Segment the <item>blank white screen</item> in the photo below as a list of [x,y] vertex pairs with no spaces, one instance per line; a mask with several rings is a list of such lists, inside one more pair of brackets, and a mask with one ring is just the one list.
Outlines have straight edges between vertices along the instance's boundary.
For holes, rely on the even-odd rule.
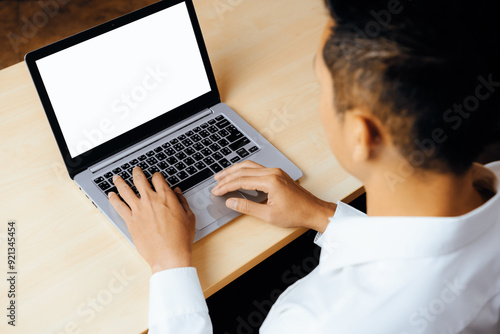
[[210,86],[185,3],[181,3],[174,6],[39,60],[36,62],[72,158],[79,155],[210,91]]

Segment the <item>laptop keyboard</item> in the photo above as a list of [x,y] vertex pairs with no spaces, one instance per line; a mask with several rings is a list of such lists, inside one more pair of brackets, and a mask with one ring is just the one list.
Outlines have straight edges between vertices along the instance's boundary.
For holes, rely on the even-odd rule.
[[106,196],[110,192],[118,193],[112,179],[115,174],[120,175],[138,196],[139,194],[132,181],[132,171],[137,165],[141,168],[151,184],[152,175],[156,172],[160,172],[172,188],[178,187],[184,192],[209,178],[218,172],[250,156],[260,149],[221,114],[196,127],[158,146],[151,150],[115,167],[96,178],[94,182]]

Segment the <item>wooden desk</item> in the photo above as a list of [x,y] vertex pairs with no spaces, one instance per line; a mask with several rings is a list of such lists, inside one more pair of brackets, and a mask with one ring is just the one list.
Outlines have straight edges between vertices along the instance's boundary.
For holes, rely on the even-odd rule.
[[[18,230],[18,292],[17,333],[138,333],[147,329],[149,268],[136,251],[78,189],[69,178],[24,62],[0,71],[0,225],[2,278],[6,273],[6,236],[8,219],[16,219]],[[223,100],[266,137],[304,172],[301,183],[315,195],[332,201],[353,199],[362,192],[361,184],[341,169],[330,152],[323,135],[318,116],[319,89],[313,70],[313,58],[327,17],[322,0],[294,1],[279,0],[271,1],[260,0],[220,1],[228,6],[228,12],[218,12],[212,0],[196,0],[195,4]],[[194,263],[198,270],[205,296],[209,296],[300,235],[304,230],[280,229],[246,216],[237,219],[194,245]],[[6,333],[6,281],[3,277],[0,281],[0,304],[3,310],[0,325],[0,332]]]

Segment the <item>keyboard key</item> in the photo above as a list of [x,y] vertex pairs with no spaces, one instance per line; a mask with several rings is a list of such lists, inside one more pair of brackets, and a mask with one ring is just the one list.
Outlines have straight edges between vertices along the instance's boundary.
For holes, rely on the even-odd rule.
[[193,158],[189,157],[183,160],[183,162],[187,165],[189,166],[195,163],[195,160]]
[[243,158],[248,156],[249,154],[248,150],[247,152],[243,147],[242,149],[240,149],[237,151],[236,152],[239,156]]
[[204,123],[199,126],[203,129],[206,129],[209,125],[206,123]]
[[204,147],[201,143],[197,143],[193,145],[192,148],[198,151],[202,150]]
[[106,181],[105,182],[103,178],[103,182],[102,182],[98,184],[99,188],[103,190],[104,191],[112,186]]
[[216,120],[214,119],[212,119],[207,122],[209,123],[207,124],[212,125],[216,123]]
[[110,178],[107,180],[109,184],[113,185],[114,183],[112,178]]
[[145,162],[142,162],[138,164],[138,168],[139,166],[143,171],[147,169],[148,167],[149,169],[149,165]]
[[154,165],[159,162],[158,161],[156,158],[155,158],[153,157],[146,160],[146,162],[150,165]]
[[188,148],[184,150],[184,153],[188,154],[186,155],[191,155],[195,153],[196,152],[195,149],[191,148],[193,147],[188,147]]
[[222,138],[219,142],[218,140],[218,144],[222,147],[224,147],[230,144],[229,143],[226,139],[223,138],[223,140]]
[[173,148],[169,148],[164,151],[164,153],[165,151],[167,155],[170,156],[174,155],[176,152]]
[[235,157],[231,159],[231,161],[232,163],[236,163],[242,159],[239,157]]
[[234,151],[238,150],[238,149],[243,147],[247,144],[251,142],[250,141],[248,138],[244,137],[240,139],[229,145],[229,148]]
[[217,151],[222,148],[216,143],[215,143],[211,145],[210,144],[210,149],[213,151]]
[[171,145],[174,145],[180,142],[179,141],[178,139],[172,139],[170,142]]
[[182,134],[184,135],[180,135],[179,137],[176,138],[180,141],[182,141],[186,139],[187,138],[186,135]]
[[192,156],[196,161],[202,160],[203,159],[203,155],[201,153],[198,152],[196,153]]
[[251,153],[257,152],[255,151],[258,151],[258,147],[256,146],[251,147],[249,150]]
[[154,166],[150,168],[149,167],[148,172],[152,175],[155,173],[161,171],[155,166]]
[[104,178],[112,178],[113,177],[113,173],[111,172],[107,172],[109,173],[104,174]]
[[124,170],[128,169],[129,167],[130,169],[130,164],[126,163],[124,164],[120,167]]
[[180,160],[182,160],[186,158],[187,156],[184,152],[180,152],[176,154],[175,157]]
[[219,122],[215,125],[220,129],[222,129],[231,124],[226,120],[223,120]]
[[173,157],[170,157],[165,160],[169,163],[168,164],[172,165],[178,162],[177,158]]
[[218,134],[214,134],[208,137],[210,138],[210,139],[215,142],[221,139],[221,138]]
[[189,177],[189,176],[185,171],[182,171],[176,175],[178,176],[181,180],[183,180]]
[[210,139],[206,138],[207,139],[203,139],[201,142],[203,145],[208,146],[212,144],[212,141]]
[[122,171],[121,168],[119,168],[119,167],[114,169],[111,171],[115,174],[117,174],[121,172]]
[[102,177],[97,177],[99,178],[94,179],[94,182],[97,184],[102,182],[106,180]]
[[188,147],[192,145],[193,143],[193,141],[189,139],[185,139],[187,140],[183,140],[182,143],[185,147]]
[[210,166],[210,168],[216,173],[217,173],[223,170],[223,168],[218,164],[216,163]]
[[194,166],[199,170],[201,170],[207,166],[202,162],[200,161],[196,163],[195,164]]
[[177,143],[179,144],[174,145],[174,149],[179,152],[180,151],[181,151],[185,148],[181,143]]
[[224,158],[220,160],[219,163],[223,168],[227,168],[227,167],[231,166],[231,163],[226,159]]
[[121,175],[119,176],[123,178],[122,179],[126,180],[127,179],[131,176],[130,175],[128,172],[124,171],[121,172],[117,175]]
[[161,146],[165,149],[167,149],[171,147],[171,144],[170,143],[166,143]]
[[200,135],[196,134],[190,138],[194,141],[192,142],[197,142],[201,140],[202,138]]
[[225,119],[223,115],[218,115],[215,119],[218,121],[220,121],[224,119]]
[[200,132],[201,137],[205,138],[209,136],[210,136],[210,132],[206,131],[208,130],[204,130]]
[[167,183],[168,182],[170,186],[172,186],[180,182],[180,181],[176,176],[172,176],[167,179]]
[[151,157],[155,155],[155,152],[151,150],[152,151],[148,151],[146,154],[147,157]]
[[118,194],[118,191],[116,187],[111,187],[104,191],[107,197],[110,192],[114,192],[114,193]]
[[160,146],[156,148],[153,150],[157,153],[161,152],[162,150],[163,152],[163,148]]
[[223,157],[223,155],[218,152],[217,152],[213,154],[212,157],[214,159],[217,161],[222,159]]
[[195,186],[201,182],[204,181],[214,175],[214,174],[209,168],[205,168],[205,169],[199,172],[188,179],[176,185],[182,190],[184,192]]
[[228,141],[233,142],[242,137],[243,137],[243,134],[237,130],[235,128],[232,132],[231,130],[230,133],[226,138]]
[[208,156],[212,154],[212,151],[210,149],[206,148],[202,150],[201,149],[201,153],[205,156]]
[[164,161],[162,161],[157,165],[159,169],[163,170],[169,167],[169,165]]
[[203,161],[205,163],[208,165],[210,165],[216,162],[215,161],[213,158],[209,157],[206,158],[204,158]]
[[192,130],[196,133],[197,133],[201,131],[202,129],[199,127],[197,127]]
[[232,153],[232,152],[229,148],[225,147],[220,151],[220,152],[226,156]]
[[151,174],[146,170],[143,171],[143,172],[147,179],[150,179],[151,178]]
[[133,169],[136,167],[131,167],[127,169],[127,172],[131,174],[133,173]]
[[229,134],[230,133],[226,130],[224,129],[220,131],[219,134],[220,135],[224,137],[227,137]]
[[198,171],[195,167],[191,166],[187,168],[186,171],[189,175],[193,175],[197,173]]
[[188,131],[186,134],[186,136],[190,137],[194,135],[194,132],[192,131]]
[[218,132],[219,130],[217,127],[212,125],[212,127],[211,125],[208,129],[209,132],[213,134],[214,133]]
[[165,172],[170,176],[172,176],[176,174],[177,172],[177,171],[174,167],[170,167],[166,169]]
[[168,157],[162,152],[160,154],[159,152],[156,156],[156,158],[160,161],[164,160]]
[[138,157],[138,159],[139,161],[143,161],[147,159],[148,158],[144,155],[142,155]]
[[186,169],[186,165],[182,162],[178,162],[178,163],[174,165],[176,169],[180,171],[184,169],[185,167]]
[[138,159],[134,159],[129,162],[132,166],[133,166],[137,165],[139,162],[139,160]]

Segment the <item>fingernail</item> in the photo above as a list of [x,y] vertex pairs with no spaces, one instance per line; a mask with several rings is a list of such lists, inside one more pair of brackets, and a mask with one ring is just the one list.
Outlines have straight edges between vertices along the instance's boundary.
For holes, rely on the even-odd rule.
[[234,210],[236,210],[237,206],[237,202],[238,203],[236,199],[231,199],[233,198],[226,200],[226,206],[231,209]]
[[113,182],[115,182],[118,178],[119,176],[115,174],[113,177]]
[[214,195],[218,193],[219,189],[216,185],[212,190],[213,191],[211,191],[213,195],[214,193]]
[[182,192],[180,188],[178,187],[177,186],[174,190],[174,192],[181,194],[182,194]]
[[110,198],[113,193],[114,192],[109,192],[108,194],[108,198]]

